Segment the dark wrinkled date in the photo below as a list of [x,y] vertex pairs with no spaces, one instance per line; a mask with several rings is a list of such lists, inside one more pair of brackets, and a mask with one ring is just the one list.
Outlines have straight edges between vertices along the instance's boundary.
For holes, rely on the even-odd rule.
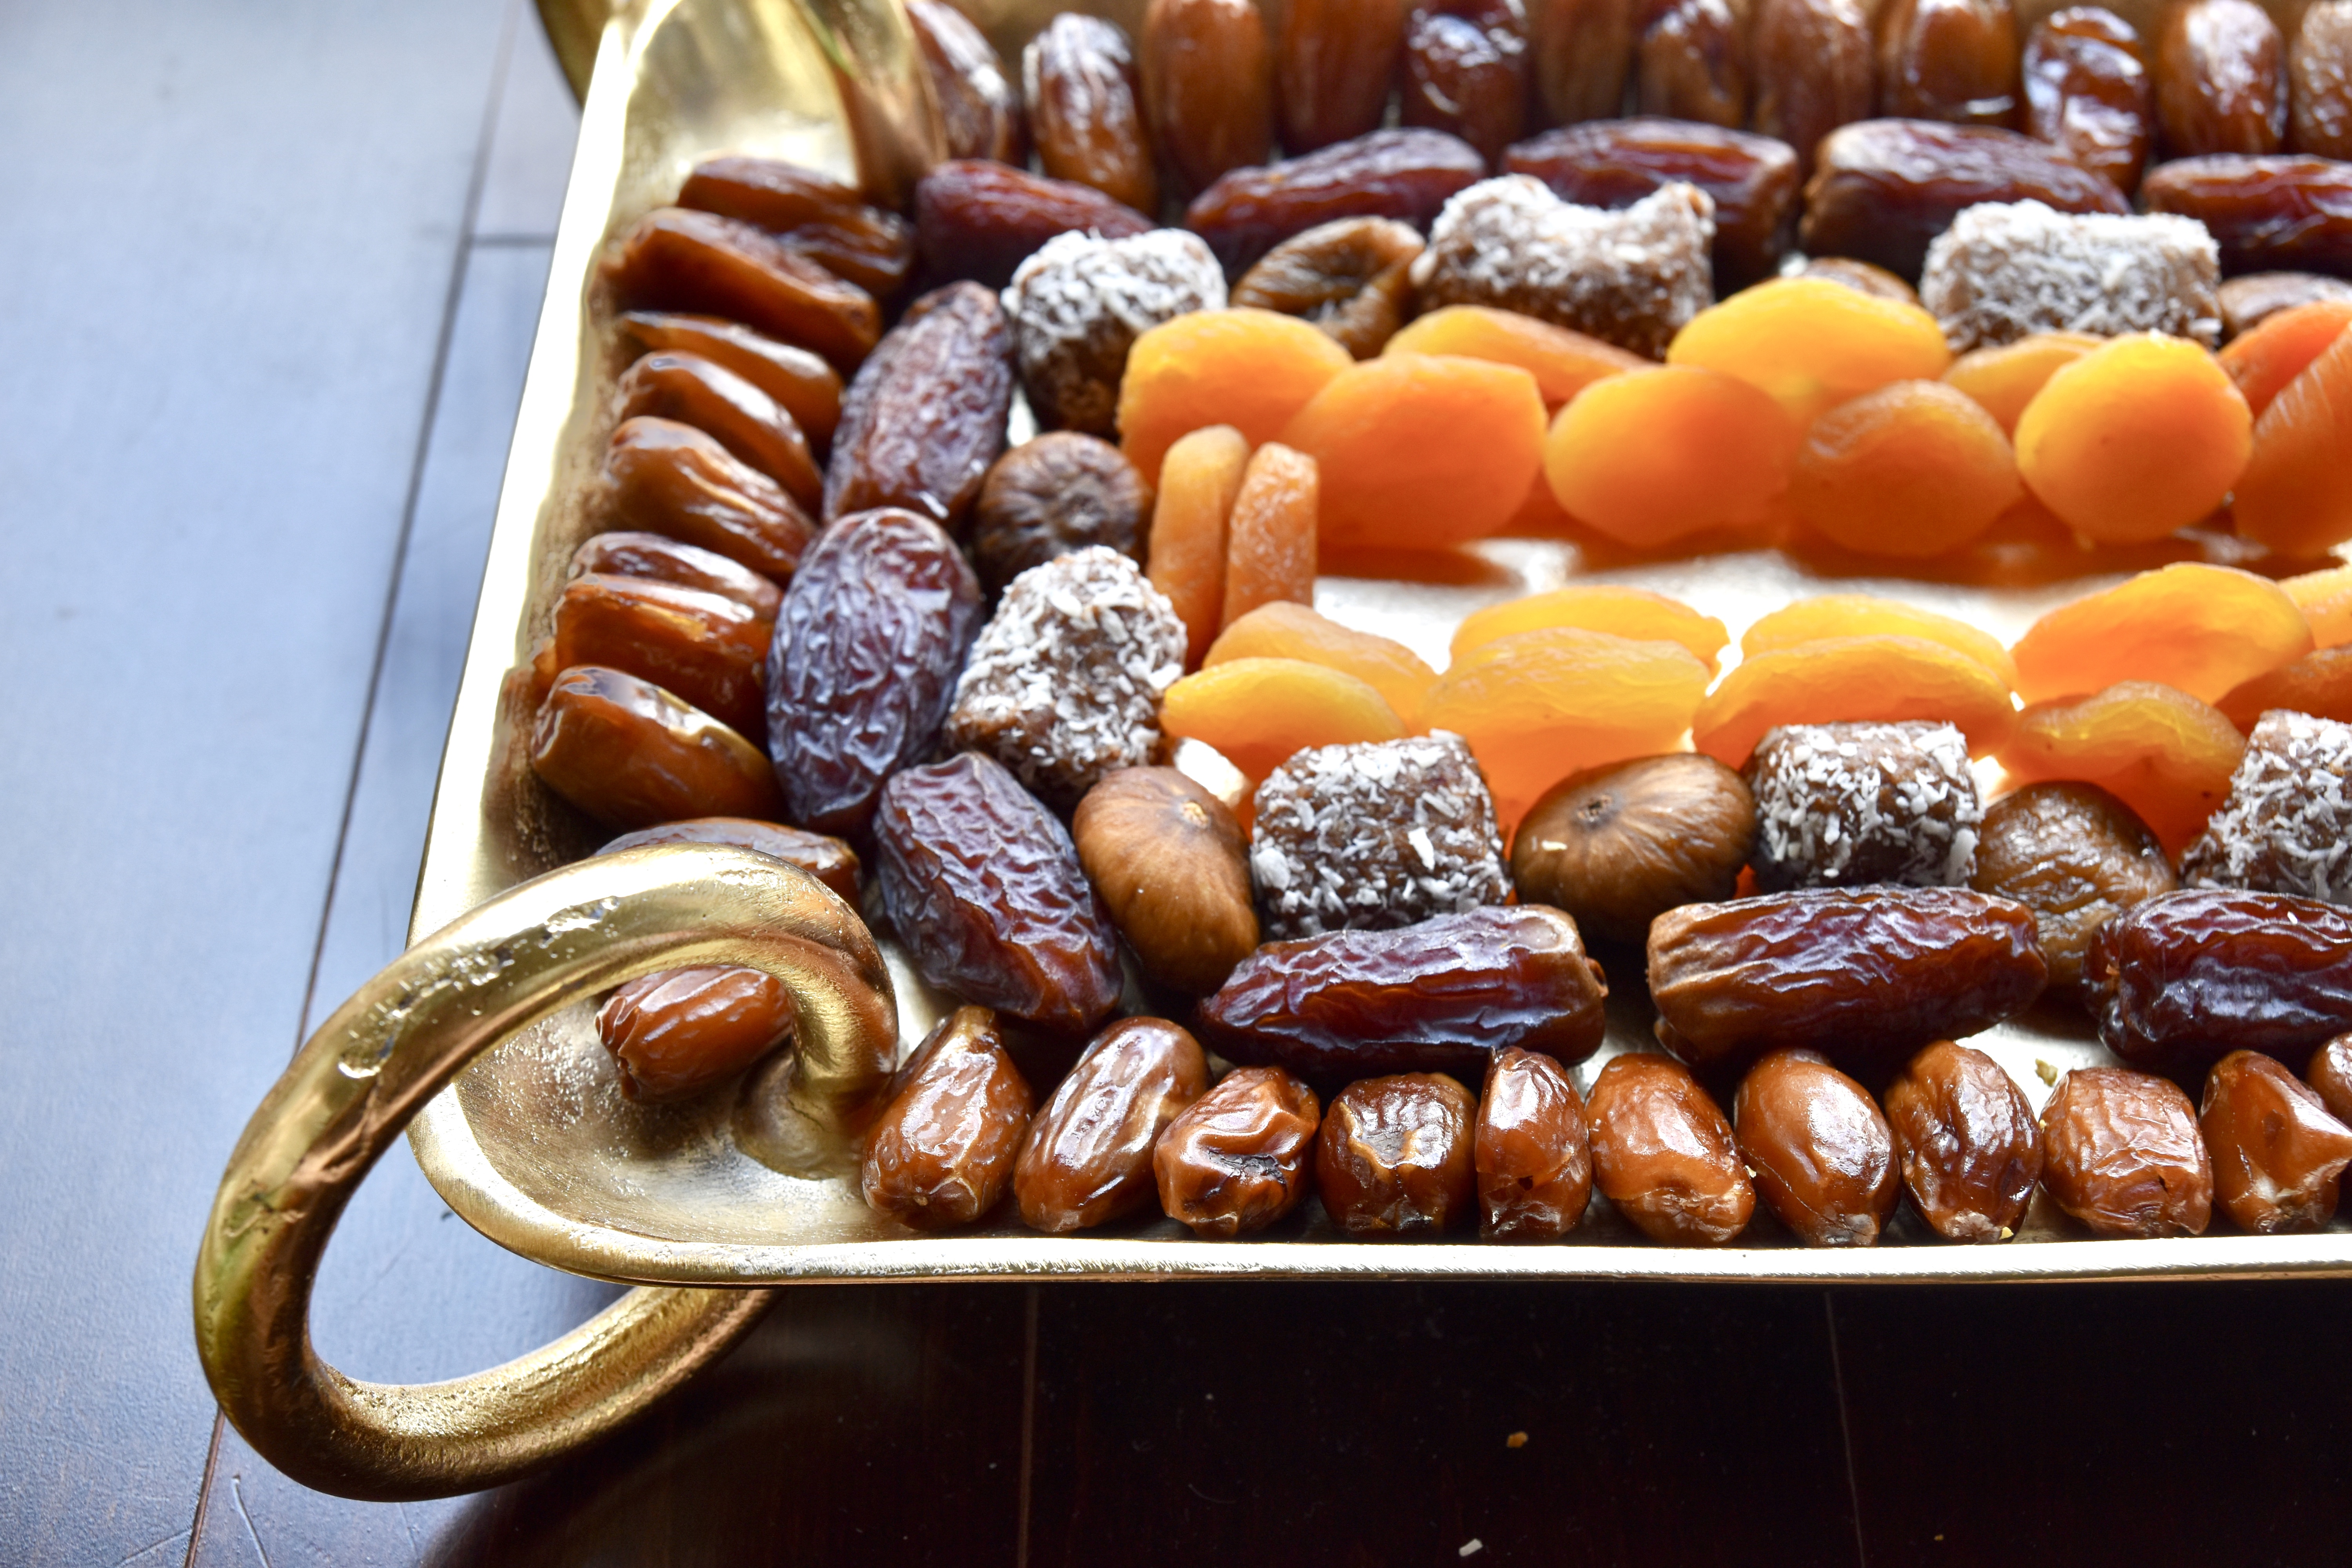
[[1527,18],[1518,0],[1451,0],[1435,5],[1425,1],[1412,7],[1404,37],[1401,119],[1405,125],[1432,127],[1463,138],[1492,163],[1520,131],[1526,118],[1528,84]]
[[900,507],[954,529],[959,528],[1003,446],[1014,381],[1011,327],[995,293],[972,283],[957,283],[922,297],[877,350],[849,385],[824,485],[824,514],[828,521],[878,507]]
[[1713,1100],[1683,1065],[1661,1055],[1638,1053],[1612,1058],[1599,1074],[1586,1109],[1594,1184],[1619,1212],[1654,1241],[1680,1245],[1719,1245],[1738,1237],[1752,1215],[1756,1195],[1729,1123]]
[[1585,1104],[1568,1072],[1549,1057],[1512,1046],[1496,1054],[1488,1067],[1474,1132],[1473,1159],[1480,1204],[1482,1235],[1488,1240],[1555,1240],[1575,1227],[1587,1207],[1592,1184]]
[[1438,917],[1400,930],[1344,931],[1260,946],[1201,1007],[1199,1022],[1205,1042],[1232,1061],[1279,1065],[1309,1079],[1336,1081],[1395,1072],[1433,1071],[1481,1077],[1490,1054],[1514,1044],[1571,1063],[1591,1056],[1603,1038],[1606,988],[1598,965],[1586,957],[1573,921],[1555,909],[1526,905],[1486,908]]
[[1240,274],[1284,239],[1339,218],[1366,216],[1396,218],[1425,230],[1449,197],[1486,176],[1486,163],[1470,145],[1440,131],[1410,129],[1377,131],[1275,165],[1235,169],[1223,175],[1195,199],[1187,211],[1185,226],[1202,235],[1231,276]]
[[2045,18],[2034,27],[2021,59],[2022,88],[2027,108],[2025,129],[2037,138],[2060,148],[2077,163],[2107,177],[2126,194],[2137,189],[2154,139],[2154,89],[2144,47],[2137,32],[2110,10],[2090,5],[2068,7]]
[[2318,157],[2221,155],[2175,160],[2149,170],[2141,185],[2142,199],[2148,211],[2179,213],[2202,222],[2219,244],[2225,273],[2303,269],[2352,278],[2352,164]]
[[945,0],[908,0],[908,9],[940,109],[948,156],[951,159],[988,159],[1016,165],[1026,162],[1026,131],[1020,98],[1001,59],[980,29]]
[[2211,1166],[2189,1101],[2179,1088],[2164,1079],[2124,1068],[2096,1068],[2070,1071],[2055,1087],[2041,1115],[2045,1151],[2042,1184],[2062,1210],[2100,1236],[2147,1237],[2200,1235],[2210,1221],[2213,1187]]
[[1360,1079],[1349,1086],[1327,1106],[1317,1139],[1316,1172],[1318,1193],[1333,1222],[1350,1237],[1381,1237],[1442,1233],[1470,1210],[1474,1200],[1473,1124],[1476,1108],[1466,1089],[1447,1075],[1414,1073]]
[[1130,237],[1153,228],[1151,219],[1090,187],[976,158],[943,163],[923,177],[916,188],[918,245],[930,275],[944,279],[969,279],[995,289],[1007,285],[1018,265],[1052,237],[1066,232],[1090,232],[1105,238]]
[[1309,1087],[1280,1068],[1244,1067],[1230,1073],[1168,1125],[1153,1151],[1155,1178],[1163,1212],[1205,1238],[1230,1239],[1262,1229],[1291,1213],[1308,1193],[1319,1117],[1318,1100]]
[[2318,1095],[2270,1057],[2241,1050],[2221,1059],[2207,1077],[2198,1121],[2212,1165],[2215,1198],[2237,1226],[2258,1234],[2305,1233],[2322,1229],[2336,1212],[2342,1172],[2352,1160],[2352,1130],[2331,1113]]
[[1158,183],[1144,122],[1132,47],[1123,30],[1111,21],[1074,12],[1058,13],[1029,43],[1023,56],[1023,88],[1033,142],[1045,174],[1094,187],[1124,205],[1146,214],[1158,210]]
[[2147,900],[2107,922],[2091,941],[2084,963],[2084,992],[2105,1045],[2126,1061],[2155,1071],[2200,1070],[2232,1050],[2252,1049],[2293,1062],[2352,1026],[2352,910],[2286,895],[2221,889],[2185,889]]
[[1811,1051],[1780,1050],[1763,1058],[1744,1076],[1734,1100],[1733,1119],[1736,1138],[1759,1193],[1783,1224],[1807,1245],[1824,1247],[1874,1246],[1900,1195],[1891,1132],[1877,1106],[1861,1086]]
[[961,1007],[933,1030],[893,1080],[888,1100],[868,1132],[859,1176],[861,1191],[869,1206],[920,1229],[972,1224],[993,1209],[1011,1180],[1034,1104],[1033,1092],[1005,1051],[994,1019],[985,1007]]
[[1168,1125],[1206,1090],[1205,1057],[1189,1032],[1158,1018],[1130,1017],[1115,1023],[1089,1045],[1032,1123],[1013,1173],[1014,1193],[1024,1224],[1047,1234],[1065,1234],[1119,1218],[1149,1202],[1154,1194],[1153,1151]]
[[2041,1133],[2030,1105],[2013,1079],[1984,1052],[1950,1042],[1938,1042],[1916,1055],[1885,1092],[1884,1104],[1904,1183],[1921,1218],[1943,1239],[1967,1243],[2006,1241],[2021,1225],[2044,1163]]

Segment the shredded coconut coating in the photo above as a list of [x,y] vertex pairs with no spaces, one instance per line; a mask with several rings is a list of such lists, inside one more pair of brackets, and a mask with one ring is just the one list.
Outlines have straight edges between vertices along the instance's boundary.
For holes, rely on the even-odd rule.
[[2186,886],[2233,888],[2306,897],[2343,905],[2352,900],[2352,725],[2282,709],[2262,714],[2231,783],[2231,793],[2183,858],[2183,881]]
[[1076,232],[1056,236],[1020,265],[1003,296],[1004,309],[1013,322],[1017,362],[1024,390],[1043,428],[1071,428],[1108,437],[1114,433],[1118,390],[1129,348],[1141,332],[1182,314],[1227,305],[1223,271],[1203,240],[1187,230],[1163,228],[1124,238],[1108,239]]
[[1171,602],[1127,555],[1094,545],[1030,569],[1014,577],[968,657],[944,731],[949,749],[979,751],[997,760],[1049,805],[1066,812],[1102,776],[1114,769],[1149,763],[1161,739],[1158,715],[1161,697],[1181,674],[1188,636]]
[[1764,736],[1744,772],[1755,798],[1759,827],[1755,875],[1764,891],[1889,883],[1916,887],[1965,886],[1973,873],[1982,816],[1964,735],[1951,724],[1853,722],[1773,728]]
[[2218,342],[2221,330],[2218,247],[2199,220],[2174,215],[2064,215],[2036,200],[2011,204],[1990,203],[1968,207],[1929,247],[1919,292],[1922,304],[1937,319],[1954,353],[2009,343],[2036,332],[2069,331],[2105,336],[2148,330],[2193,339],[2210,348]]
[[1715,231],[1714,202],[1706,193],[1686,183],[1671,183],[1621,210],[1569,204],[1532,176],[1505,175],[1471,185],[1448,200],[1432,226],[1429,245],[1411,271],[1423,310],[1450,303],[1484,305],[1515,310],[1660,359],[1678,329],[1713,301],[1710,252]]
[[1435,733],[1392,742],[1327,746],[1300,752],[1275,771],[1256,791],[1251,867],[1265,940],[1291,939],[1346,929],[1385,930],[1507,900],[1511,891],[1491,795],[1464,742],[1452,734]]

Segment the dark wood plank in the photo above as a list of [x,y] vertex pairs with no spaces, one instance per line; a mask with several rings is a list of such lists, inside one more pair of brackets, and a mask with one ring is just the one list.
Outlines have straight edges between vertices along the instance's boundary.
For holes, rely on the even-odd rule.
[[1255,1284],[1050,1289],[1042,1296],[1027,1560],[1034,1565],[1245,1561],[1276,1540],[1296,1562],[1376,1565],[1441,1562],[1661,1564],[1723,1563],[1732,1528],[1746,1560],[1822,1564],[1854,1562],[1856,1549],[1822,1296],[1814,1291],[1556,1286]]
[[2352,1359],[2344,1354],[2347,1293],[2341,1283],[2004,1287],[1950,1290],[1839,1290],[1833,1300],[1869,1568],[2029,1562],[2319,1565],[2346,1562],[2352,1524],[2344,1473],[2352,1455]]

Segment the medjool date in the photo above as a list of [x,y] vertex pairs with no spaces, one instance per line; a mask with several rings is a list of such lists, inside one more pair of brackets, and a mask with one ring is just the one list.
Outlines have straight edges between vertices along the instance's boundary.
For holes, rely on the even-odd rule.
[[2225,274],[2301,269],[2352,279],[2352,163],[2308,156],[2218,155],[2174,160],[2150,170],[2142,183],[2141,198],[2148,210],[2177,213],[2203,223],[2219,244]]
[[2252,1049],[2292,1062],[2352,1026],[2352,910],[2307,899],[2255,891],[2189,889],[2151,898],[2111,919],[2090,942],[2084,966],[2084,993],[2106,1047],[2133,1066],[2163,1071],[2200,1069],[2233,1049]]
[[1118,1021],[1091,1042],[1032,1123],[1014,1168],[1013,1188],[1024,1224],[1047,1234],[1063,1234],[1104,1224],[1133,1212],[1153,1197],[1153,1150],[1167,1126],[1207,1090],[1207,1066],[1199,1046],[1186,1030],[1160,1018],[1132,1017]]
[[1149,217],[1084,184],[1047,177],[985,159],[964,159],[940,163],[918,183],[915,200],[918,246],[929,274],[940,279],[968,279],[994,289],[1005,286],[1021,262],[1056,235],[1076,231],[1112,238],[1141,234],[1156,226]]
[[1486,163],[1476,151],[1456,137],[1426,128],[1376,131],[1274,165],[1230,170],[1193,201],[1186,212],[1186,226],[1202,235],[1231,276],[1240,274],[1283,240],[1339,217],[1391,217],[1425,229],[1451,196],[1486,176]]
[[2126,195],[2137,189],[2152,145],[2155,121],[2154,87],[2140,36],[2123,19],[2104,7],[2084,5],[2056,11],[2035,26],[2022,55],[2021,73],[2026,109],[2025,131],[2062,150],[2077,163],[2104,174]]
[[992,461],[1003,451],[1014,381],[1011,326],[995,294],[972,283],[956,283],[922,297],[880,345],[849,385],[824,485],[824,514],[827,522],[876,508],[897,506],[959,529]]

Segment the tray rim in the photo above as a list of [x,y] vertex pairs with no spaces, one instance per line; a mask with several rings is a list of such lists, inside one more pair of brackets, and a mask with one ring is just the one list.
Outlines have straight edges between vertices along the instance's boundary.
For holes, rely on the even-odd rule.
[[[751,1287],[784,1283],[1038,1279],[1559,1279],[1827,1284],[2087,1282],[2160,1279],[2352,1278],[2352,1231],[2284,1237],[2222,1234],[2157,1240],[2083,1239],[1976,1247],[1923,1244],[1881,1248],[1700,1247],[1583,1243],[1524,1247],[1475,1242],[1211,1241],[1122,1237],[932,1237],[790,1246],[672,1241],[570,1218],[537,1202],[500,1173],[478,1140],[452,1084],[420,1110],[408,1133],[419,1166],[451,1209],[491,1241],[541,1263],[583,1276],[629,1283]],[[516,658],[539,527],[550,510],[580,374],[585,289],[617,196],[639,56],[681,0],[637,0],[616,10],[600,38],[497,508],[459,689],[438,774],[410,929],[413,942],[512,884],[488,847],[483,808],[496,762],[500,689]]]

